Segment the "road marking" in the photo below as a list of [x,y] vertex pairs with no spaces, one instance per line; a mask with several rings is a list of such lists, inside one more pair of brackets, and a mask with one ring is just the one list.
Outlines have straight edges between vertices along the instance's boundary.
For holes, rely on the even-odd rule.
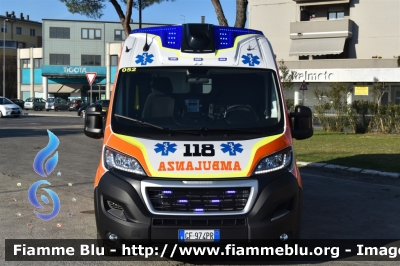
[[307,173],[302,173],[300,172],[301,177],[310,176],[310,177],[321,178],[335,180],[341,180],[346,182],[355,183],[361,183],[378,186],[387,187],[391,187],[391,188],[395,187],[399,188],[399,187],[395,185],[385,184],[380,184],[365,182],[361,181],[349,180],[341,178],[328,177],[320,175],[311,174]]

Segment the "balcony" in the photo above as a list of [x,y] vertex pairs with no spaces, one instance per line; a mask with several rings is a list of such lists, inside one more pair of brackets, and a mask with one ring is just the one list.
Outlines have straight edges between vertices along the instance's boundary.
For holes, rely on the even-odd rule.
[[295,1],[298,5],[302,6],[317,5],[337,4],[346,3],[348,4],[351,1],[349,0],[292,0]]
[[352,33],[353,21],[349,19],[341,19],[337,20],[315,21],[293,22],[290,23],[290,39],[294,40],[297,39],[306,39],[329,38],[334,38],[343,37],[347,39],[352,37]]

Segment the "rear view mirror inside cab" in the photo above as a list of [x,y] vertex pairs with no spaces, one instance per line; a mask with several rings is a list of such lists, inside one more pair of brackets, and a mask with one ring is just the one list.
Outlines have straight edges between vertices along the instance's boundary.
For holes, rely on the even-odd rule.
[[209,78],[205,76],[201,75],[189,74],[191,75],[188,75],[187,79],[187,83],[189,83],[200,84],[209,83]]

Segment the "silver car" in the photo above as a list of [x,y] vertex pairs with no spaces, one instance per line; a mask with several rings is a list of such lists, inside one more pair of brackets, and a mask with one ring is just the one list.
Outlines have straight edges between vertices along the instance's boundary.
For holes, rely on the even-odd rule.
[[46,111],[48,111],[51,109],[55,111],[62,110],[66,110],[69,108],[68,103],[66,100],[59,98],[48,98],[46,102],[45,107]]
[[27,98],[24,104],[24,108],[25,110],[32,109],[36,111],[41,110],[43,110],[45,107],[46,100],[45,100],[42,98]]

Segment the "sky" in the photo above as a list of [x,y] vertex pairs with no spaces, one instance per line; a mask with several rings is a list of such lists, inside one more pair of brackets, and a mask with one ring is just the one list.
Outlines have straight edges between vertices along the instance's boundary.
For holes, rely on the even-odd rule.
[[[155,4],[143,10],[142,15],[142,23],[180,24],[185,23],[201,23],[201,16],[205,16],[205,22],[218,25],[218,21],[211,0],[176,0],[171,2],[171,0],[160,4]],[[81,15],[69,13],[66,6],[58,0],[0,0],[0,14],[4,16],[7,10],[10,14],[13,10],[18,18],[22,12],[25,19],[28,14],[29,19],[40,22],[44,19],[90,20],[94,20]],[[233,26],[235,22],[236,0],[220,0],[222,6],[229,26]],[[107,7],[103,11],[104,15],[97,21],[119,21],[117,14],[114,8],[111,4],[107,3]],[[138,22],[138,11],[133,9],[132,18],[134,22]],[[125,10],[125,5],[121,4],[123,10]]]

